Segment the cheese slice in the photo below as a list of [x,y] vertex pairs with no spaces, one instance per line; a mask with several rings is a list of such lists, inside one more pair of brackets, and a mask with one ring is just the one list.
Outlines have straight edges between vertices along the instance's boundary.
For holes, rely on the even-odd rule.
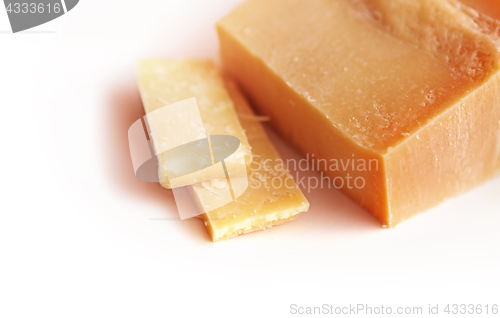
[[182,59],[178,60],[153,59],[140,61],[138,65],[138,83],[145,110],[149,133],[153,142],[155,153],[158,157],[158,171],[160,182],[165,188],[176,188],[225,176],[222,166],[213,161],[213,155],[210,145],[210,135],[225,135],[237,137],[240,143],[236,151],[223,161],[228,172],[232,176],[246,176],[251,160],[251,149],[243,129],[235,112],[233,103],[224,87],[223,81],[214,64],[208,60]]
[[193,196],[198,204],[199,210],[206,213],[201,216],[213,240],[218,241],[230,238],[239,235],[265,229],[295,219],[300,213],[308,210],[309,203],[286,168],[283,161],[267,136],[260,122],[260,118],[255,116],[247,102],[233,83],[229,81],[225,83],[239,117],[241,124],[245,131],[252,150],[252,164],[247,178],[228,178],[234,192],[235,200],[210,212],[206,211],[206,206],[210,207],[225,197],[226,186],[218,180],[207,181],[193,186],[191,190]]
[[500,8],[498,1],[483,1],[474,8],[467,6],[468,0],[421,0],[417,1],[399,0],[247,0],[217,23],[223,69],[236,80],[261,114],[268,115],[275,129],[312,161],[326,160],[329,166],[320,168],[333,180],[329,185],[339,188],[377,218],[385,226],[392,227],[407,219],[479,184],[500,171],[500,125],[499,24],[494,13],[487,14],[477,8]]
[[[213,241],[217,241],[263,229],[295,219],[299,213],[308,210],[309,204],[285,167],[279,155],[266,135],[259,121],[235,85],[220,75],[212,62],[203,60],[146,60],[139,63],[139,85],[146,112],[146,120],[159,162],[159,176],[163,186],[172,187],[181,218],[192,217],[198,215],[204,220]],[[214,135],[229,135],[239,138],[240,144],[236,151],[228,157],[220,158],[220,153],[231,144],[226,139],[217,139]],[[189,161],[189,153],[193,152],[193,146],[205,145],[198,149],[193,162],[207,166],[202,170],[187,174],[181,173],[192,169],[182,161]],[[195,212],[185,194],[186,187],[195,203]],[[210,153],[198,150],[210,149]],[[204,141],[208,136],[209,144]]]

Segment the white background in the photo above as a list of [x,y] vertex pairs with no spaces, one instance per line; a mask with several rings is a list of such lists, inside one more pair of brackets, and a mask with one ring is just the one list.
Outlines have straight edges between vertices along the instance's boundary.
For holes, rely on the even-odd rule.
[[[392,230],[385,230],[369,215],[337,191],[320,190],[307,194],[312,208],[293,222],[264,231],[213,244],[200,220],[178,221],[172,193],[155,184],[142,183],[134,178],[127,146],[127,128],[143,114],[135,83],[134,66],[138,57],[217,57],[217,40],[213,24],[240,1],[154,1],[82,0],[72,11],[60,18],[21,34],[10,34],[6,12],[0,9],[0,79],[2,192],[0,222],[0,317],[177,317],[201,315],[211,317],[273,317],[290,316],[290,305],[307,306],[365,304],[372,306],[427,306],[433,304],[500,304],[500,216],[499,177],[433,210],[416,217]],[[268,130],[284,158],[301,158],[285,142]]]

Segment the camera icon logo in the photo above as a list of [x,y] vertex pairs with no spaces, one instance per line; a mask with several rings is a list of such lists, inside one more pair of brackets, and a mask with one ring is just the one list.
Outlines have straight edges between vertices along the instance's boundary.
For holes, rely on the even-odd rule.
[[[164,106],[146,115],[132,124],[128,131],[129,145],[134,171],[137,178],[147,182],[158,182],[167,188],[172,189],[181,220],[212,211],[233,201],[243,194],[248,187],[248,179],[246,169],[226,165],[226,160],[236,154],[241,145],[240,141],[237,137],[229,135],[208,135],[194,97]],[[193,187],[200,188],[200,184],[203,190],[193,192]]]

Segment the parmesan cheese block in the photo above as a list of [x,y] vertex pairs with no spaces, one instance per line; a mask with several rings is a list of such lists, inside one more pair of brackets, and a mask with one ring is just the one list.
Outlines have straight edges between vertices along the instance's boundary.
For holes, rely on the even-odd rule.
[[[376,217],[384,226],[391,227],[481,183],[500,171],[500,113],[499,36],[500,24],[497,20],[500,6],[498,1],[410,0],[248,0],[219,21],[217,25],[223,69],[236,80],[261,114],[268,115],[275,129],[311,160],[326,160],[329,164],[321,167],[336,186]],[[344,165],[330,164],[339,161],[349,163]],[[345,180],[358,181],[349,185]]]

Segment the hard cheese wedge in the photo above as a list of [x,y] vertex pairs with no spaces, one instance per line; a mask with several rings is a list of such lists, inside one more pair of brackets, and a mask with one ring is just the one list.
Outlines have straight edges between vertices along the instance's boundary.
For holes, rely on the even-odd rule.
[[[248,0],[217,23],[223,67],[238,82],[260,113],[270,116],[272,123],[280,133],[310,158],[328,160],[328,168],[321,166],[336,185],[387,226],[391,227],[484,181],[500,171],[500,86],[498,40],[499,23],[492,14],[486,15],[464,4],[471,1],[437,0],[406,1],[402,0],[314,0]],[[499,2],[485,1],[486,6],[499,8]],[[358,182],[348,185],[349,178]]]
[[[235,200],[219,208],[202,215],[213,241],[218,241],[230,238],[238,235],[268,228],[295,219],[299,213],[307,211],[309,207],[309,203],[284,166],[280,156],[268,138],[263,128],[246,101],[234,85],[228,81],[227,85],[228,91],[233,101],[241,123],[247,135],[248,140],[252,148],[253,159],[248,177],[248,188]],[[217,186],[217,182],[208,181],[192,186],[192,193],[198,203],[199,208],[203,211],[206,205],[210,206],[212,200],[218,200],[224,197],[223,189]],[[230,182],[235,192],[235,185],[247,183],[231,178]]]
[[[158,157],[160,183],[167,188],[176,188],[225,176],[221,164],[213,164],[208,135],[230,135],[238,138],[240,142],[238,149],[230,156],[224,160],[228,173],[232,176],[246,176],[251,160],[251,151],[248,141],[235,112],[233,102],[224,87],[223,80],[212,62],[208,60],[192,60],[188,59],[178,60],[152,59],[140,61],[138,67],[138,83],[145,110],[149,132],[153,142],[155,153]],[[193,152],[194,148],[199,149],[190,161],[188,156],[178,156]],[[168,157],[175,154],[179,159]]]

